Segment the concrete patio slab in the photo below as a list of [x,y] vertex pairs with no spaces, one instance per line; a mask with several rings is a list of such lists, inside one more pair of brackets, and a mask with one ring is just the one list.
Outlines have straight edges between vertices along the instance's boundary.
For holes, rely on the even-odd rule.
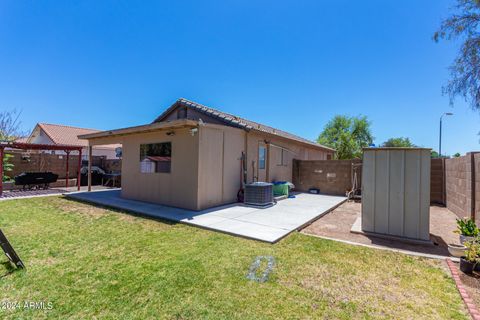
[[170,220],[248,238],[273,243],[328,212],[345,201],[345,197],[300,193],[294,198],[290,198],[280,201],[276,205],[266,208],[249,207],[242,204],[234,204],[198,211],[194,211],[121,198],[121,190],[101,190],[103,191],[69,193],[64,195],[73,199],[111,207],[151,217]]

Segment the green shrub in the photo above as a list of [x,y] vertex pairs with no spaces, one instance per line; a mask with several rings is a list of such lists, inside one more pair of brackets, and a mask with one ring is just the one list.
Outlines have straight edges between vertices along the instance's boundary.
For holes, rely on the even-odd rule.
[[11,154],[4,153],[3,162],[3,175],[2,180],[3,182],[10,181],[11,179],[10,177],[5,174],[12,171],[14,166],[14,165],[8,161],[15,156]]
[[479,230],[475,223],[476,222],[472,219],[465,218],[461,219],[457,219],[457,232],[465,236],[475,237],[479,235]]
[[465,255],[465,259],[470,262],[472,263],[476,263],[480,262],[480,245],[479,240],[478,238],[474,239],[475,240],[465,242],[465,248],[466,246]]

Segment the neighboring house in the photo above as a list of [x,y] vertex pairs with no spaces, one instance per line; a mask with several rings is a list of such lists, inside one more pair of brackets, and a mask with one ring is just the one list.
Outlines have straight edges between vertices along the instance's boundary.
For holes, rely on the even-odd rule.
[[[32,132],[23,142],[38,144],[46,144],[83,146],[82,155],[82,159],[88,159],[88,144],[87,140],[82,140],[77,137],[80,135],[89,134],[99,132],[101,130],[88,129],[62,125],[52,124],[38,123],[34,128]],[[97,156],[104,156],[108,159],[118,159],[116,155],[116,148],[121,147],[118,143],[109,145],[98,146],[93,149],[92,155]],[[62,151],[49,151],[49,153],[56,154],[66,154]]]
[[[81,135],[80,138],[88,140],[91,146],[106,144],[119,143],[123,144],[122,175],[122,197],[197,210],[219,205],[235,202],[245,173],[247,183],[255,181],[292,181],[292,163],[294,159],[311,160],[332,159],[335,150],[286,132],[213,109],[185,99],[179,99],[152,123],[140,126]],[[246,156],[246,161],[242,161],[242,154]],[[242,168],[242,162],[246,164],[246,168]]]

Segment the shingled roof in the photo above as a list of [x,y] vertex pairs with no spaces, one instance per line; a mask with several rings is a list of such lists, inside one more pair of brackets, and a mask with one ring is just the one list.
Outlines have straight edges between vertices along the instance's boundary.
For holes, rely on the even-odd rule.
[[253,130],[263,132],[303,143],[333,151],[335,151],[335,149],[330,148],[307,139],[301,137],[275,128],[249,120],[230,114],[217,110],[195,102],[182,98],[180,98],[171,106],[155,119],[153,123],[162,122],[172,111],[178,107],[184,107],[193,109],[208,116],[216,119],[228,125],[244,129],[248,131]]

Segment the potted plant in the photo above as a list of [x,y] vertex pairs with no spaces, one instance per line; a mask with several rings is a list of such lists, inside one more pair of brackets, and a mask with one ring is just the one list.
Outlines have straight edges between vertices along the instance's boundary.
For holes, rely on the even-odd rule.
[[467,241],[473,241],[475,237],[479,236],[479,230],[475,223],[474,219],[464,218],[462,219],[457,219],[457,228],[456,232],[460,234],[459,239],[460,237],[460,243],[463,244]]
[[465,256],[461,257],[460,260],[460,270],[465,273],[468,274],[472,274],[474,270],[477,270],[476,266],[479,261],[480,261],[479,257],[480,249],[480,244],[478,240],[474,238],[474,240],[465,242],[466,249],[465,252]]
[[465,255],[465,252],[466,248],[464,245],[460,244],[456,244],[450,243],[452,244],[448,244],[448,250],[451,255],[455,257],[459,258]]

